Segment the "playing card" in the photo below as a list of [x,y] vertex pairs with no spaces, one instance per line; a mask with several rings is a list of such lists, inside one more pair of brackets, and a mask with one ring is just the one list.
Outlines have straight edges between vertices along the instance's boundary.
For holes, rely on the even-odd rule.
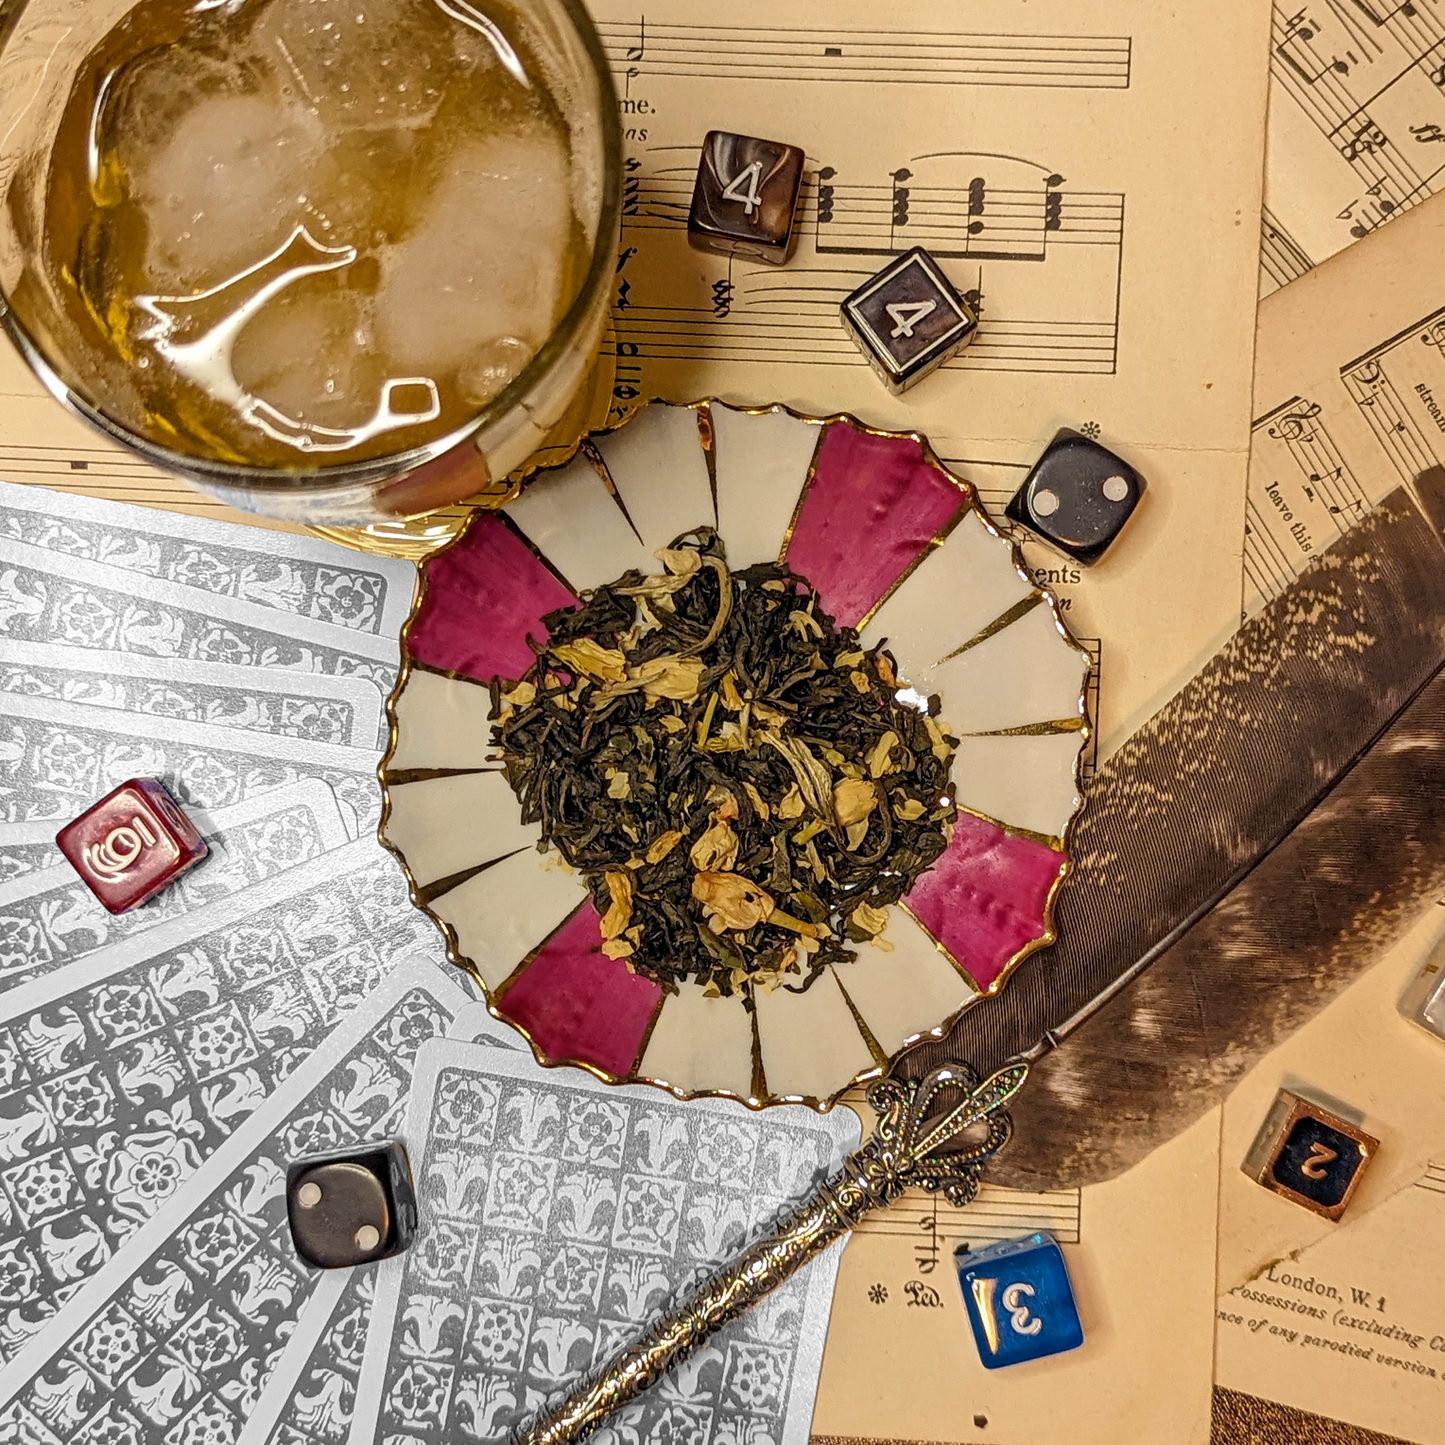
[[7,822],[47,822],[57,829],[118,784],[134,776],[157,777],[183,805],[214,809],[294,781],[317,777],[328,784],[368,832],[377,825],[381,801],[375,775],[376,755],[368,750],[269,735],[21,695],[0,693],[0,818]]
[[[447,976],[426,962],[406,961],[307,1059],[86,1283],[76,1290],[0,1376],[0,1438],[52,1445],[79,1439],[155,1443],[235,1440],[311,1293],[328,1277],[296,1256],[286,1223],[284,1185],[287,1163],[312,1154],[393,1134],[402,1111],[417,1046],[443,1030],[466,998]],[[3,1272],[7,1321],[25,1300],[33,1267],[21,1264]]]
[[[380,1266],[349,1445],[420,1445],[457,1438],[501,1442],[574,1383],[589,1366],[643,1333],[658,1310],[780,1219],[839,1164],[860,1135],[856,1115],[782,1107],[752,1114],[725,1100],[681,1102],[654,1088],[605,1086],[578,1070],[542,1070],[526,1055],[438,1040],[419,1054],[406,1128],[419,1194],[421,1227],[409,1252]],[[839,1252],[834,1247],[709,1343],[612,1422],[622,1437],[639,1441],[711,1440],[717,1445],[806,1445]]]
[[[375,1268],[362,1267],[333,1272],[338,1278],[313,1292],[255,1405],[236,1445],[331,1445],[346,1437],[350,1425],[376,1279]],[[458,1011],[446,1036],[484,1048],[498,1047],[515,1051],[522,1047],[520,1036],[491,1017],[485,1004],[472,1003]]]
[[398,656],[397,635],[356,630],[341,625],[22,542],[0,535],[0,635],[18,640],[49,641],[71,647],[370,678],[386,689],[394,681]]
[[189,814],[211,850],[204,862],[144,906],[113,916],[101,905],[67,861],[0,883],[0,993],[28,974],[36,961],[55,968],[125,936],[147,930],[171,918],[236,892],[348,842],[353,835],[332,790],[319,779],[279,787],[211,813],[193,808]]
[[384,699],[378,686],[367,678],[334,676],[279,669],[247,668],[122,652],[102,652],[44,642],[0,641],[0,691],[86,704],[368,749],[380,746]]
[[422,950],[455,977],[458,1006],[471,1000],[459,971],[444,965],[439,936],[408,904],[399,871],[373,840],[361,840],[277,876],[259,886],[115,943],[0,995],[0,1281],[12,1270],[27,1281],[22,1303],[0,1294],[0,1354],[9,1359],[79,1281],[89,1277],[380,982],[395,959]]
[[282,614],[319,621],[382,638],[396,638],[409,611],[415,576],[413,564],[361,554],[319,539],[171,513],[31,486],[0,482],[0,534],[37,546],[268,608]]

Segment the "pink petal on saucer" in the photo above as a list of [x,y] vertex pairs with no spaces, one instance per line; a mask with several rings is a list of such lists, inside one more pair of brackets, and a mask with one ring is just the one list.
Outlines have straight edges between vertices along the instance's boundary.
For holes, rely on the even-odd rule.
[[607,959],[601,952],[601,920],[588,900],[557,930],[496,1002],[498,1012],[523,1030],[548,1060],[587,1063],[614,1077],[627,1077],[632,1071],[663,992],[656,983],[628,971],[623,961]]
[[903,901],[909,912],[983,990],[987,990],[1022,949],[1045,934],[1049,897],[1065,866],[1066,855],[1037,842],[1008,833],[993,824],[969,814],[959,813],[950,846],[929,871],[921,875]]
[[963,490],[923,457],[920,443],[909,438],[872,436],[841,420],[829,425],[817,452],[813,476],[796,519],[786,555],[787,565],[818,588],[824,607],[839,624],[855,626],[885,597],[940,533],[969,503]]
[[492,677],[519,678],[533,663],[533,654],[526,641],[529,634],[541,644],[549,635],[540,618],[556,609],[575,604],[578,600],[514,531],[496,515],[480,514],[459,541],[422,565],[426,584],[425,598],[406,637],[405,647],[416,662],[488,683]]

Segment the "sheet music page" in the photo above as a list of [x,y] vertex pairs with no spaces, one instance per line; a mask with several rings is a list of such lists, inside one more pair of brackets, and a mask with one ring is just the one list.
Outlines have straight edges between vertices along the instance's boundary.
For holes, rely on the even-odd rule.
[[1438,263],[1445,241],[1445,200],[1414,210],[1295,284],[1266,298],[1259,308],[1253,441],[1241,575],[1241,610],[1248,615],[1259,608],[1384,494],[1445,460],[1445,285]]
[[[627,168],[622,260],[617,277],[618,408],[655,393],[677,401],[714,393],[742,403],[781,401],[818,414],[848,409],[870,424],[925,430],[942,456],[973,480],[996,517],[1060,425],[1095,431],[1144,473],[1150,489],[1117,552],[1087,574],[1040,545],[1025,548],[1028,561],[1060,594],[1078,636],[1103,639],[1100,744],[1105,754],[1197,670],[1234,626],[1249,394],[1269,12],[1266,0],[1232,0],[1210,7],[1207,84],[1201,80],[1199,30],[1146,0],[982,0],[963,9],[931,0],[886,9],[853,0],[819,8],[796,0],[743,0],[709,16],[681,0],[601,0],[594,6],[622,96]],[[688,248],[684,227],[702,138],[712,127],[796,143],[807,153],[797,252],[785,268],[703,255]],[[865,363],[837,315],[843,297],[911,245],[927,247],[982,313],[976,342],[900,399],[891,397]]]
[[1445,187],[1445,12],[1439,0],[1307,0],[1275,0],[1272,20],[1269,117],[1261,275],[1261,295],[1289,282]]

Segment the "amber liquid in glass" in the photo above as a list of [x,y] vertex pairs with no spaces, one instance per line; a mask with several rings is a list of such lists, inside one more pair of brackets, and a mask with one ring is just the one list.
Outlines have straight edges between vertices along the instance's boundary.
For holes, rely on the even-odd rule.
[[278,467],[311,467],[392,454],[453,431],[504,390],[540,348],[576,294],[587,264],[588,177],[577,174],[567,124],[519,18],[494,4],[483,10],[465,0],[142,0],[89,54],[73,86],[49,164],[41,276],[27,275],[14,295],[17,313],[41,335],[55,330],[75,375],[64,378],[111,418],[154,442],[195,456]]

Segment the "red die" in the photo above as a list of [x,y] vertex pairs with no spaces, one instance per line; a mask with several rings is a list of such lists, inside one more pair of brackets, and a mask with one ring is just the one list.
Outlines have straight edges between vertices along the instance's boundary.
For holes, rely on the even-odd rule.
[[146,901],[207,855],[209,849],[199,833],[158,780],[133,778],[115,789],[60,831],[56,844],[104,907],[113,914],[122,913]]

